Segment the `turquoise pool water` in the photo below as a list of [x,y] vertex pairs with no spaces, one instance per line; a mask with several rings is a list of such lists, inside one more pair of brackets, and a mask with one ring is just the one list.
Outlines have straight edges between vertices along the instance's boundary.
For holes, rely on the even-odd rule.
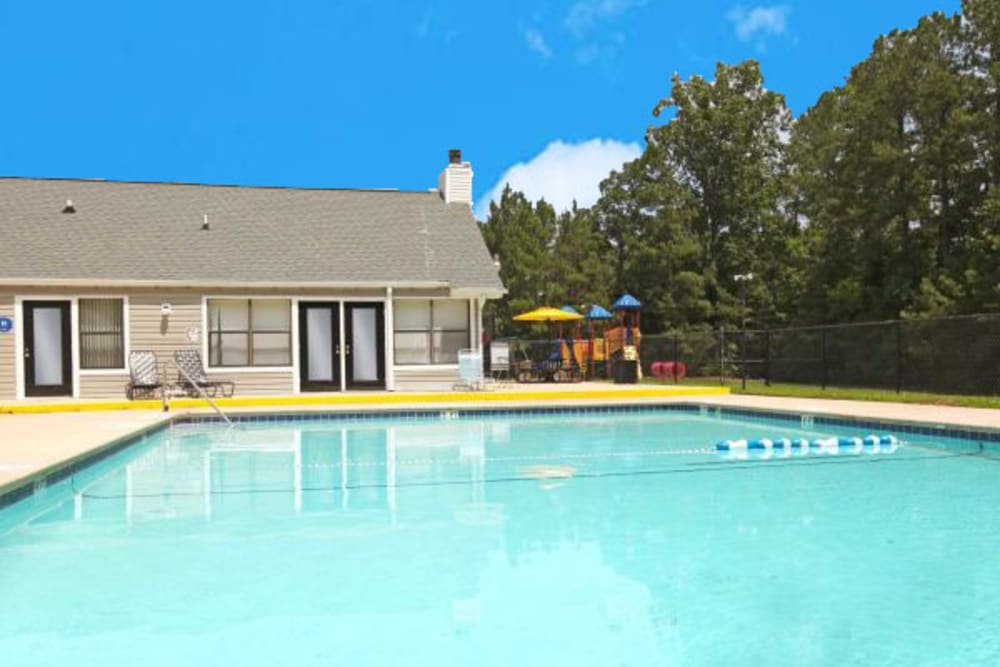
[[216,425],[181,425],[161,432],[0,513],[0,665],[27,665],[724,665],[737,664],[858,665],[1000,665],[1000,460],[974,443],[913,436],[893,454],[819,455],[762,461],[729,459],[711,450],[718,439],[787,435],[821,436],[847,433],[842,429],[807,429],[786,421],[731,419],[691,412],[246,424],[231,430]]

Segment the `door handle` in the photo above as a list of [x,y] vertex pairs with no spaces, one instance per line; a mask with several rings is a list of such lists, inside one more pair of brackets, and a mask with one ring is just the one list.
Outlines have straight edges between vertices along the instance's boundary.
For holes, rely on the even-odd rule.
[[345,353],[348,355],[352,354],[351,353],[351,347],[350,345],[346,345],[345,348]]
[[31,357],[31,353],[29,348],[28,350],[27,347],[24,351],[24,358],[29,358]]

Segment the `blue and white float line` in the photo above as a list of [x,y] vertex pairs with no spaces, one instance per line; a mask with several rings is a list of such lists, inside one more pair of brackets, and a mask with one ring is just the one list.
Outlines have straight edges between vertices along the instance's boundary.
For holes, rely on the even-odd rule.
[[811,439],[782,437],[778,438],[740,439],[719,441],[716,445],[716,451],[734,454],[746,454],[751,452],[775,455],[779,454],[790,455],[794,454],[803,455],[811,453],[836,454],[844,453],[851,454],[865,454],[894,453],[899,448],[899,440],[893,435],[868,435],[861,437],[834,437]]

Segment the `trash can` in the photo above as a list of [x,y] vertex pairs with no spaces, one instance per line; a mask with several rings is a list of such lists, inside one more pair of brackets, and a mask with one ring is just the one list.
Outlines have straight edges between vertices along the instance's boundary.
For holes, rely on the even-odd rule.
[[638,383],[638,360],[629,360],[621,359],[614,362],[614,372],[613,370],[614,382],[617,384],[634,384]]

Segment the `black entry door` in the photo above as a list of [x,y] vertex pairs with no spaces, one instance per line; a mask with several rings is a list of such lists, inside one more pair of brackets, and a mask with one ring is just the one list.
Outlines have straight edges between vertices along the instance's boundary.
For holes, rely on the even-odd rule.
[[72,396],[72,381],[70,307],[69,301],[24,301],[23,305],[24,327],[23,345],[25,388],[25,396]]
[[299,361],[300,391],[337,391],[341,390],[340,379],[340,355],[339,304],[326,302],[299,302]]
[[345,303],[345,335],[346,339],[345,354],[347,384],[349,388],[376,389],[385,387],[384,322],[384,305],[380,303]]

